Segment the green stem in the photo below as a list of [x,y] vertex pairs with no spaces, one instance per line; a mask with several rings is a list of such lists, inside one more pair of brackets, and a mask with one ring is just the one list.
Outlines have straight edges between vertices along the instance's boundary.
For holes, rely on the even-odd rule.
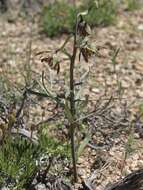
[[56,53],[63,50],[66,45],[69,41],[69,40],[71,37],[71,35],[67,37],[67,38],[60,48],[59,48],[55,51]]

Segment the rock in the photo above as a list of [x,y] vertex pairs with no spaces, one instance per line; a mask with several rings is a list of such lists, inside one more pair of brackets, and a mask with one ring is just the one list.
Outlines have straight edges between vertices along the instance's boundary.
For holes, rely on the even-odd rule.
[[45,185],[43,184],[39,184],[34,188],[37,190],[46,190],[47,189]]
[[143,24],[139,24],[141,25],[138,25],[138,30],[143,31]]
[[2,189],[0,190],[10,190],[6,187],[2,187]]

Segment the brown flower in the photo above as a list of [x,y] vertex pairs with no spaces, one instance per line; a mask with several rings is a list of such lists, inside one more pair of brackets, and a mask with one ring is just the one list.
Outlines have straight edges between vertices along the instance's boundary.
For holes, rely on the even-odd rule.
[[49,67],[51,68],[53,65],[53,57],[49,57],[51,56],[47,57],[41,58],[41,62],[45,62],[48,63]]
[[60,61],[56,60],[54,56],[49,56],[47,57],[41,58],[41,62],[44,62],[48,64],[51,69],[56,71],[57,73],[58,74],[60,70]]
[[89,58],[96,53],[96,52],[88,47],[84,47],[80,49],[80,55],[81,53],[83,57],[86,62],[88,62]]
[[77,28],[77,31],[80,36],[85,37],[89,35],[90,35],[91,32],[89,31],[91,31],[89,26],[83,19],[81,15],[80,16],[80,17]]

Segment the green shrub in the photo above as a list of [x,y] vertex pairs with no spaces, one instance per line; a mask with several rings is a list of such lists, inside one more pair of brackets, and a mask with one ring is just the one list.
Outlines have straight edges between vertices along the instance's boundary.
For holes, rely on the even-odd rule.
[[[62,141],[62,142],[57,138],[49,135],[50,133],[48,129],[48,126],[46,125],[42,126],[41,127],[39,133],[39,140],[40,146],[43,150],[49,154],[49,156],[60,156],[66,158],[70,158],[70,145],[66,142]],[[56,123],[53,127],[57,127]]]
[[75,21],[76,15],[76,10],[75,6],[67,4],[68,3],[58,2],[57,3],[51,4],[48,6],[44,8],[43,15],[43,27],[46,34],[50,37],[56,36],[57,35],[62,32],[71,32],[73,29]]
[[2,146],[1,144],[0,159],[0,187],[5,186],[10,187],[10,189],[19,190],[24,190],[33,174],[40,169],[47,164],[47,162],[42,165],[39,161],[44,155],[50,157],[52,157],[59,156],[63,158],[67,158],[69,153],[69,149],[67,145],[68,144],[62,144],[59,140],[52,137],[47,136],[47,134],[40,133],[38,143],[36,144],[25,138],[17,136],[13,138],[11,135],[7,137],[3,144]]
[[84,0],[81,9],[85,10],[86,9],[90,10],[85,19],[87,23],[91,26],[100,25],[107,25],[112,24],[116,16],[116,9],[117,9],[116,5],[116,1],[110,0],[102,0],[98,1],[88,0]]
[[109,1],[105,0],[96,1],[90,0],[83,0],[83,1],[81,6],[76,8],[74,5],[65,3],[63,2],[56,2],[45,7],[43,11],[43,15],[42,19],[44,32],[50,37],[53,37],[59,34],[59,33],[68,32],[68,33],[72,31],[73,30],[76,16],[76,13],[79,12],[84,11],[88,9],[89,10],[89,14],[87,15],[85,19],[88,24],[92,26],[103,24],[106,25],[110,24],[114,21],[116,14],[116,1],[110,0]]
[[21,189],[28,179],[32,174],[36,167],[36,160],[38,157],[40,149],[39,149],[35,146],[29,142],[25,139],[22,139],[18,137],[14,139],[9,137],[6,141],[1,147],[0,156],[0,186],[11,186],[11,188]]
[[139,8],[140,7],[140,3],[139,0],[126,0],[126,3],[125,1],[127,8],[127,10],[132,11]]

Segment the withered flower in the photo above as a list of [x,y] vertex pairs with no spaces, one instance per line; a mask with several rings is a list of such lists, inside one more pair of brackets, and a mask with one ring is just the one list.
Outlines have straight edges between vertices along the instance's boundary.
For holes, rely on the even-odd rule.
[[54,56],[55,55],[50,55],[52,56],[49,56],[41,58],[41,62],[44,62],[48,64],[48,65],[51,69],[56,71],[57,73],[57,75],[60,71],[60,61],[57,60]]
[[48,63],[49,67],[51,68],[53,65],[53,57],[49,57],[51,56],[47,57],[41,58],[41,62],[45,62]]
[[85,37],[91,34],[91,30],[88,24],[83,20],[82,15],[80,15],[79,22],[78,21],[77,31],[79,35],[80,36]]
[[80,49],[79,58],[79,62],[80,60],[81,55],[82,55],[85,61],[88,62],[89,58],[94,55],[99,56],[100,56],[98,49],[93,45],[94,44],[89,43],[88,39],[89,41],[88,37],[86,37],[82,40],[78,42],[80,43],[79,46],[79,51]]
[[81,48],[81,53],[85,61],[88,62],[89,58],[96,53],[95,52],[95,51],[87,47],[83,47],[85,48]]

